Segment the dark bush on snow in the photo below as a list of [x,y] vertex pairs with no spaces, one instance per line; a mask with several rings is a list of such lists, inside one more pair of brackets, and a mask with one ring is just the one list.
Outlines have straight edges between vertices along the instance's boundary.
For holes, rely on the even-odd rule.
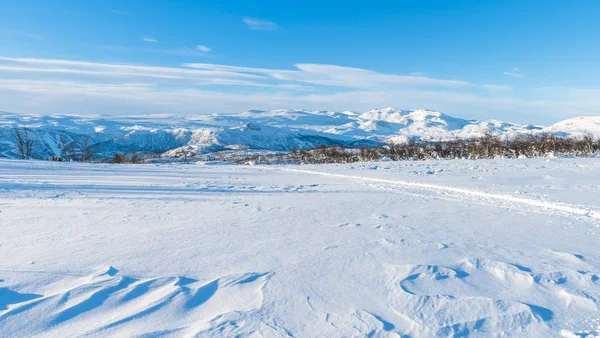
[[430,141],[411,138],[404,143],[396,143],[380,147],[347,148],[340,146],[320,146],[310,150],[293,150],[287,154],[269,155],[260,155],[239,159],[236,163],[254,163],[258,164],[279,163],[350,163],[382,160],[386,158],[395,161],[441,159],[481,159],[504,158],[528,158],[552,156],[560,157],[571,156],[585,157],[600,154],[600,139],[594,139],[591,135],[579,138],[569,137],[559,137],[551,134],[529,135],[502,138],[487,132],[480,138]]

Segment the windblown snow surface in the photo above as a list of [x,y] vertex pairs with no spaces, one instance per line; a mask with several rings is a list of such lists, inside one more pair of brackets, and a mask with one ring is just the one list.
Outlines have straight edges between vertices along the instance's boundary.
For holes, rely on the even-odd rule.
[[465,336],[564,337],[591,337],[600,333],[600,158],[371,163],[347,165],[260,167],[204,164],[116,165],[0,160],[0,337],[178,337],[189,336],[212,337],[461,337]]

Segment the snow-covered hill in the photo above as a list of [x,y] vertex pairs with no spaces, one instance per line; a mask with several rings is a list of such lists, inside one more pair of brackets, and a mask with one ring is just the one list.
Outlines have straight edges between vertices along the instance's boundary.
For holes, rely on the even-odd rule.
[[136,151],[176,154],[184,152],[195,154],[230,149],[249,149],[282,151],[315,147],[319,145],[335,145],[377,144],[403,141],[410,137],[429,139],[469,138],[481,136],[487,129],[502,136],[534,131],[579,136],[590,133],[600,137],[600,117],[582,117],[561,122],[547,128],[529,125],[528,126],[493,120],[489,121],[469,120],[452,117],[439,112],[428,110],[407,111],[390,108],[372,110],[364,113],[296,110],[250,111],[235,115],[209,115],[193,116],[157,115],[125,117],[104,116],[90,117],[62,115],[42,116],[27,116],[0,112],[0,157],[16,157],[14,141],[11,133],[13,124],[28,127],[35,141],[34,154],[39,158],[59,156],[65,145],[90,137],[96,145],[100,156],[109,156],[116,152],[126,153]]
[[556,133],[560,133],[570,135],[575,135],[579,136],[588,135],[593,135],[596,137],[600,137],[600,116],[588,116],[586,117],[579,117],[565,120],[555,124],[549,127],[544,129],[544,131]]

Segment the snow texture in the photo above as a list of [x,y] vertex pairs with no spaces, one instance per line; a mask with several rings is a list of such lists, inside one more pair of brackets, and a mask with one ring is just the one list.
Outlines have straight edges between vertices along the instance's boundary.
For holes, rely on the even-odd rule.
[[261,337],[499,337],[591,337],[600,335],[600,158],[563,159],[457,160],[430,162],[385,162],[347,165],[247,166],[192,164],[116,165],[0,160],[0,337]]

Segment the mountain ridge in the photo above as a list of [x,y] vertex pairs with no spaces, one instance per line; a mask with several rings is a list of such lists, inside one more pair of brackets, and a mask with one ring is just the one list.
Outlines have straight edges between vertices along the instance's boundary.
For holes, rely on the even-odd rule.
[[410,138],[440,140],[458,138],[472,138],[481,136],[488,130],[498,135],[514,136],[527,133],[552,133],[561,136],[581,136],[589,134],[600,138],[600,116],[591,116],[568,119],[547,127],[535,125],[522,125],[496,120],[485,121],[453,117],[437,111],[422,109],[412,111],[388,108],[370,110],[365,113],[297,110],[251,110],[238,114],[217,114],[193,116],[166,115],[130,116],[118,117],[114,116],[44,115],[20,115],[0,111],[0,157],[17,158],[14,141],[11,135],[12,125],[27,127],[35,141],[34,155],[38,158],[48,158],[52,156],[61,156],[62,149],[70,143],[79,142],[88,137],[92,139],[98,151],[99,157],[107,157],[117,152],[124,153],[136,151],[173,154],[198,154],[223,150],[256,150],[285,151],[310,148],[320,145],[340,145],[351,146],[360,144],[377,145],[393,142],[403,142]]

